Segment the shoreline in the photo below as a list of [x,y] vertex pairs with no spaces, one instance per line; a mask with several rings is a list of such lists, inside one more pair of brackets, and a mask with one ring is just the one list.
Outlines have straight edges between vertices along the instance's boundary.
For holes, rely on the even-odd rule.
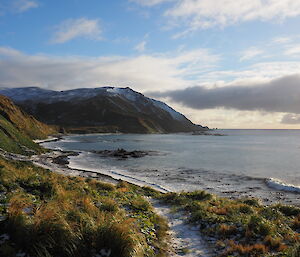
[[[205,257],[214,256],[224,251],[224,247],[219,245],[215,246],[218,238],[217,234],[213,236],[200,229],[203,224],[190,220],[196,210],[188,209],[198,207],[191,202],[189,206],[187,201],[193,201],[192,197],[195,193],[196,201],[200,195],[204,197],[208,196],[213,198],[220,196],[210,194],[205,192],[203,194],[200,191],[180,194],[173,193],[167,194],[163,194],[162,198],[158,201],[165,201],[160,203],[149,198],[155,213],[167,219],[170,230],[168,232],[169,238],[167,242],[170,256],[177,257],[184,255],[188,257],[192,257],[196,254]],[[29,161],[35,165],[46,169],[56,173],[68,176],[77,176],[101,180],[103,182],[114,184],[118,184],[121,180],[113,178],[113,177],[102,173],[68,167],[68,157],[80,154],[80,152],[49,149],[52,151],[40,155],[36,155],[29,157],[6,153],[11,160],[22,161]],[[231,201],[227,196],[221,200],[230,204],[238,204],[238,206],[244,203],[240,197]],[[217,228],[218,222],[210,225],[205,223],[207,228]],[[242,234],[232,235],[230,233],[229,238],[237,239]],[[257,200],[259,208],[268,208],[264,203],[259,207],[259,198]],[[252,208],[248,206],[248,209],[256,208],[254,204]],[[256,201],[256,198],[248,201]],[[210,214],[210,208],[206,213]],[[225,229],[227,226],[222,223]],[[237,226],[236,229],[243,229]],[[137,185],[130,182],[129,184]],[[3,157],[3,152],[0,153]],[[225,211],[221,208],[220,210]]]
[[66,164],[60,163],[56,163],[54,160],[57,158],[68,158],[68,156],[73,156],[79,154],[80,152],[69,151],[55,150],[49,149],[52,150],[50,153],[48,153],[40,155],[35,155],[31,157],[29,161],[38,166],[46,169],[51,170],[60,174],[71,176],[78,176],[87,178],[100,179],[104,182],[113,183],[111,184],[116,184],[120,181],[116,179],[115,179],[111,176],[104,174],[96,172],[94,172],[82,169],[71,168]]
[[[59,165],[52,162],[51,158],[74,156],[84,153],[79,151],[67,151],[60,149],[46,148],[57,153],[54,157],[48,154],[41,156],[36,159],[37,165],[42,165],[42,167],[49,169],[60,169],[62,174],[79,175],[77,176],[87,177],[109,181],[115,182],[122,180],[135,185],[143,187],[144,186],[148,186],[160,192],[164,193],[173,192],[173,190],[166,189],[158,184],[152,183],[145,180],[125,175],[124,174],[108,170],[107,172],[100,170],[90,170],[83,167],[70,167],[68,161],[62,165]],[[230,199],[251,198],[256,198],[262,201],[266,206],[278,203],[281,203],[289,205],[300,206],[297,202],[299,198],[300,187],[287,184],[279,180],[271,178],[255,178],[262,187],[262,193],[258,193],[253,195],[251,189],[249,192],[241,191],[242,195],[237,191],[228,190],[218,192],[215,190],[210,190],[205,187],[201,189],[221,197],[225,197]],[[63,139],[65,136],[59,136],[46,139],[39,143],[40,144],[51,142],[56,142]],[[269,192],[269,198],[264,192]],[[248,188],[256,188],[255,186]],[[67,137],[73,135],[66,135]],[[192,189],[188,191],[195,191]]]

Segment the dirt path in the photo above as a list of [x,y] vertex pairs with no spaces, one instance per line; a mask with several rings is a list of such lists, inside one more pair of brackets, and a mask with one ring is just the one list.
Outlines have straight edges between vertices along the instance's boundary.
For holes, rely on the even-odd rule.
[[160,203],[156,200],[150,200],[157,214],[164,217],[168,220],[170,231],[169,230],[170,239],[169,243],[170,250],[169,254],[173,257],[181,256],[190,257],[209,257],[214,256],[214,252],[207,244],[202,238],[198,228],[194,226],[190,225],[186,223],[186,218],[183,212],[173,213],[170,206]]

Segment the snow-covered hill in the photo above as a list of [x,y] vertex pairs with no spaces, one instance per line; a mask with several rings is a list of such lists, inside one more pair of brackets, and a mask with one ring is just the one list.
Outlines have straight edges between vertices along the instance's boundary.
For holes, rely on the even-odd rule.
[[[81,118],[82,126],[94,127],[111,126],[115,126],[119,129],[127,131],[121,127],[131,127],[120,123],[126,123],[125,117],[127,115],[129,124],[134,119],[135,126],[129,128],[130,132],[138,132],[143,131],[142,126],[146,132],[183,132],[199,130],[202,126],[196,126],[183,115],[164,103],[147,97],[129,88],[106,87],[94,88],[85,88],[63,91],[56,91],[43,89],[35,87],[30,87],[26,88],[0,88],[0,94],[10,97],[16,103],[22,107],[28,112],[45,122],[66,127],[80,127],[78,118]],[[112,121],[112,117],[117,118],[118,122]],[[92,116],[90,112],[95,112]],[[139,122],[140,126],[136,126]]]

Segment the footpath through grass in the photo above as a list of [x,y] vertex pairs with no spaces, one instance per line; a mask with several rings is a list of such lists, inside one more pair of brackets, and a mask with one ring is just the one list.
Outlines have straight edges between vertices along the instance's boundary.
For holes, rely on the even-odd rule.
[[300,257],[300,208],[292,206],[276,205],[266,207],[260,204],[258,200],[254,199],[233,200],[217,197],[204,191],[196,191],[189,193],[170,193],[160,196],[161,199],[174,207],[174,211],[184,211],[188,216],[190,222],[199,226],[199,230],[214,244],[217,256],[263,256],[261,257],[273,256]]

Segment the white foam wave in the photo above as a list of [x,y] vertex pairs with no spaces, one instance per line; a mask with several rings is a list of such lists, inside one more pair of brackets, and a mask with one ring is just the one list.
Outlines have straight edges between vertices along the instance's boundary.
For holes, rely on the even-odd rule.
[[265,180],[266,184],[270,187],[278,190],[285,191],[289,192],[300,193],[300,186],[298,186],[286,183],[279,179],[273,178],[269,178]]

